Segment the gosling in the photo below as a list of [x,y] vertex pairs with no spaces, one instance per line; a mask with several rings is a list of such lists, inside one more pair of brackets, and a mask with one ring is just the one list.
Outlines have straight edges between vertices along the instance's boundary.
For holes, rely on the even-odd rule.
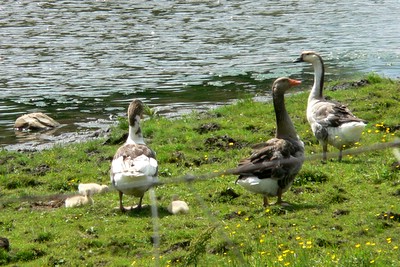
[[65,200],[65,207],[68,208],[77,207],[87,205],[93,205],[93,199],[91,198],[92,194],[93,193],[89,190],[86,190],[83,195],[78,195],[70,197]]

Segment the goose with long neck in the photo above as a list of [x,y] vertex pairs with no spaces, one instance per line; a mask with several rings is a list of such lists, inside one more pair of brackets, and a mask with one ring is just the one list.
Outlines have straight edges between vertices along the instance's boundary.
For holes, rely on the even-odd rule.
[[275,137],[262,144],[257,146],[249,158],[244,159],[239,162],[237,173],[239,176],[236,182],[251,193],[263,194],[263,206],[269,206],[268,196],[278,196],[277,204],[282,205],[287,205],[282,200],[282,194],[289,189],[302,166],[304,159],[304,145],[297,134],[293,123],[285,108],[284,95],[288,89],[301,83],[300,81],[295,80],[284,77],[276,80],[273,84],[272,89],[273,103],[276,116],[276,133]]
[[126,211],[123,205],[122,200],[123,194],[132,195],[140,198],[137,208],[140,209],[142,206],[142,200],[145,192],[157,181],[158,165],[155,156],[155,152],[148,147],[144,141],[140,125],[140,120],[143,116],[144,108],[144,104],[139,100],[135,99],[130,104],[128,110],[129,133],[125,144],[119,147],[112,160],[110,174],[111,182],[114,187],[119,193],[119,207],[121,211]]
[[366,121],[357,117],[344,105],[335,101],[326,100],[323,95],[324,77],[324,63],[320,55],[313,51],[304,51],[299,58],[294,61],[297,62],[306,62],[311,63],[314,69],[314,83],[308,98],[307,111],[307,119],[311,127],[313,133],[323,148],[323,161],[326,162],[327,158],[327,146],[329,144],[339,149],[338,161],[342,161],[342,150],[346,148],[350,147],[360,140],[363,131],[367,123]]

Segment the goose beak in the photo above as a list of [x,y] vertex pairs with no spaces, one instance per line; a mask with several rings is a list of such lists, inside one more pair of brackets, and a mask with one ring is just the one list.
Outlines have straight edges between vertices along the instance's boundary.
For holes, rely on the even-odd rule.
[[289,79],[289,83],[291,87],[296,86],[301,84],[301,81],[292,79]]
[[293,63],[303,62],[303,59],[300,55],[300,57],[294,60]]

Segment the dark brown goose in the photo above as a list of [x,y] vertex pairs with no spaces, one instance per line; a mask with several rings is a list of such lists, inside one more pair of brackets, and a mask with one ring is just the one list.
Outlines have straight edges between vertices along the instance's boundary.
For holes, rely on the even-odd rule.
[[132,195],[140,198],[137,208],[140,209],[142,206],[142,201],[144,194],[157,180],[158,164],[155,158],[155,153],[145,144],[141,130],[140,123],[140,119],[143,117],[144,105],[141,101],[135,99],[130,104],[128,110],[129,134],[125,144],[120,147],[115,154],[111,166],[111,183],[119,193],[119,205],[121,211],[125,211],[122,201],[123,194]]
[[282,194],[289,189],[302,166],[304,159],[304,145],[297,134],[294,126],[286,110],[284,99],[284,94],[288,89],[301,83],[300,81],[295,80],[284,77],[274,81],[272,89],[273,101],[276,117],[276,136],[260,146],[255,150],[249,158],[244,159],[239,163],[238,170],[239,176],[236,182],[248,191],[263,195],[264,206],[269,206],[268,196],[278,196],[277,204],[284,205],[282,201]]
[[314,83],[308,99],[307,112],[307,118],[314,135],[323,147],[323,161],[327,161],[327,146],[329,144],[339,149],[338,161],[342,161],[342,150],[346,148],[350,147],[360,140],[363,131],[366,125],[366,121],[356,117],[345,105],[334,101],[326,100],[323,95],[324,77],[324,64],[320,55],[313,51],[304,51],[299,58],[294,61],[297,62],[308,62],[312,64],[314,69]]

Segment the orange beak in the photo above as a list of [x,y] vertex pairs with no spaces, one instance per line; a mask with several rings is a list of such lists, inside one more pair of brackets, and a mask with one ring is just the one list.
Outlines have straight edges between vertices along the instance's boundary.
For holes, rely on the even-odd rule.
[[296,86],[301,84],[301,81],[292,79],[289,79],[289,82],[291,86]]

